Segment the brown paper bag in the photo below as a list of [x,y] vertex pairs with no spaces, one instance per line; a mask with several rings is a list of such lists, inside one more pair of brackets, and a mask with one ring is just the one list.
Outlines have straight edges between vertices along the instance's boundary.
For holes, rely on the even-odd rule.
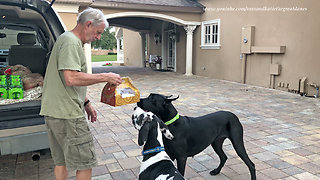
[[121,106],[127,104],[135,103],[140,101],[140,93],[138,89],[134,87],[130,78],[128,77],[123,77],[122,79],[122,83],[118,86],[112,85],[108,83],[105,86],[102,91],[101,96],[101,102],[108,104],[112,106]]

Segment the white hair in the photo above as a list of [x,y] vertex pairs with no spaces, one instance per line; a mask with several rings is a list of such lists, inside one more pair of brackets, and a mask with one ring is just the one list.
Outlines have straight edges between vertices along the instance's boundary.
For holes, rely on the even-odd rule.
[[77,21],[78,25],[79,23],[83,24],[89,21],[91,21],[93,25],[94,26],[98,26],[103,23],[107,26],[104,28],[108,28],[109,27],[109,23],[108,22],[104,16],[103,12],[101,10],[92,8],[89,7],[83,11],[78,15]]

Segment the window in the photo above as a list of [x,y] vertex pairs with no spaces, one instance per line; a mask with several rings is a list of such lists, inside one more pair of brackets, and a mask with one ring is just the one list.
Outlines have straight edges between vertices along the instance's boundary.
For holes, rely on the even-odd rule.
[[210,20],[212,21],[208,21],[202,22],[201,29],[201,48],[204,49],[220,49],[220,20]]

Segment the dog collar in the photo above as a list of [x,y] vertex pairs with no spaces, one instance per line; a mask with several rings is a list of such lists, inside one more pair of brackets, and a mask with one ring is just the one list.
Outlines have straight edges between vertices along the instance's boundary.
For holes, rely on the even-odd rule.
[[143,151],[142,150],[142,155],[144,155],[152,153],[160,152],[165,150],[164,147],[158,147],[151,149]]
[[176,121],[178,118],[179,120],[179,113],[177,113],[177,114],[174,118],[169,121],[165,122],[166,125],[169,125]]

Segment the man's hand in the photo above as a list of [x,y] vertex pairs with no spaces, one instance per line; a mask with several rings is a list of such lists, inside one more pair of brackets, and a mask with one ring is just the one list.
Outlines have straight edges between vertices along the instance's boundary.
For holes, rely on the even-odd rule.
[[93,124],[97,119],[97,113],[93,106],[92,106],[90,102],[85,106],[85,110],[88,116],[88,120],[90,120]]
[[120,76],[119,74],[115,74],[115,73],[110,72],[108,73],[103,74],[105,75],[110,79],[106,82],[110,82],[108,83],[118,86],[120,84],[121,84],[122,81]]

